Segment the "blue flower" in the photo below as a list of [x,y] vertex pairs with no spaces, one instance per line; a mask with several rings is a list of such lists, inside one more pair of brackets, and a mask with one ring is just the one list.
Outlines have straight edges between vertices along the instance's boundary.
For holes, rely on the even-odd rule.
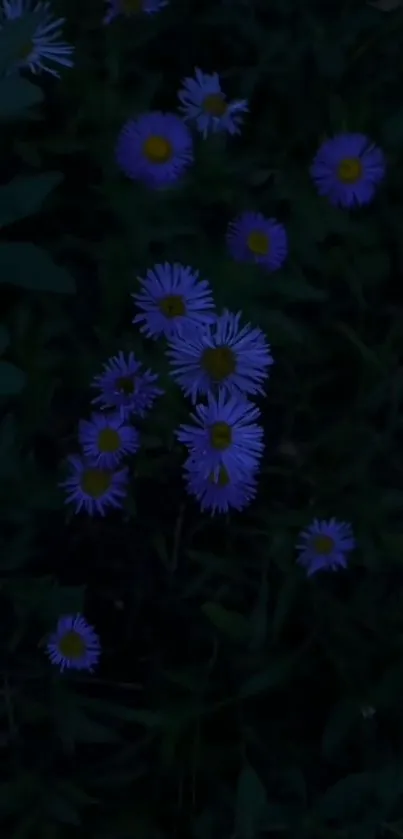
[[85,670],[91,672],[98,663],[101,651],[100,639],[93,627],[88,624],[80,614],[63,616],[59,619],[55,632],[50,635],[47,645],[47,652],[52,663],[60,668],[61,673],[64,669]]
[[134,16],[141,13],[148,14],[155,14],[168,4],[167,0],[107,0],[109,8],[103,22],[109,24],[114,18],[120,15],[124,15],[126,17]]
[[145,279],[138,278],[142,284],[141,293],[132,295],[138,307],[144,311],[133,319],[133,323],[142,323],[141,331],[154,338],[164,335],[169,338],[177,334],[183,334],[184,328],[211,322],[215,319],[210,313],[214,306],[211,291],[207,282],[198,280],[199,272],[179,264],[158,264],[148,271]]
[[254,394],[263,393],[262,384],[268,374],[268,369],[273,363],[270,348],[262,331],[258,328],[253,328],[248,324],[241,328],[239,324],[241,313],[235,315],[226,311],[221,316],[217,316],[214,323],[194,330],[191,334],[176,336],[170,341],[170,348],[167,353],[173,367],[172,376],[195,403],[198,395],[219,389],[231,393]]
[[182,425],[176,433],[177,439],[188,447],[191,458],[199,463],[199,470],[203,477],[213,476],[217,481],[221,468],[225,469],[231,482],[244,477],[257,469],[264,448],[262,428],[254,421],[260,417],[259,409],[240,397],[228,396],[222,392],[216,397],[209,393],[207,405],[198,405],[191,416],[197,425]]
[[261,213],[245,212],[229,224],[226,237],[228,249],[231,255],[236,261],[257,263],[270,271],[278,269],[286,259],[288,250],[287,237],[284,226],[273,218],[265,218]]
[[240,126],[243,120],[243,114],[249,111],[246,100],[241,100],[228,103],[222,91],[218,74],[206,74],[196,67],[195,72],[195,78],[185,78],[183,82],[184,88],[178,92],[178,98],[182,104],[180,110],[186,121],[193,121],[204,138],[210,133],[221,131],[227,132],[232,135],[240,132]]
[[92,414],[91,421],[80,420],[78,438],[84,454],[88,459],[96,463],[98,467],[105,469],[113,469],[120,463],[124,456],[135,453],[139,446],[139,434],[132,426],[125,424],[121,414],[101,414]]
[[328,198],[331,204],[347,208],[368,204],[373,198],[377,187],[384,177],[386,166],[385,158],[383,152],[370,141],[365,135],[357,133],[347,134],[337,135],[323,143],[319,149],[313,161],[310,172],[319,194]]
[[243,510],[254,498],[256,494],[256,484],[255,473],[247,473],[241,478],[234,478],[222,465],[216,473],[212,472],[207,477],[199,461],[191,456],[187,460],[184,467],[185,471],[185,479],[188,492],[199,500],[202,511],[211,511],[212,515],[216,513],[226,513],[232,508],[238,511]]
[[354,549],[355,541],[350,523],[338,522],[333,518],[328,521],[315,519],[311,525],[299,535],[299,541],[296,546],[300,552],[297,561],[306,571],[308,577],[320,570],[336,570],[341,567],[345,568],[347,564],[346,554]]
[[126,495],[126,488],[128,480],[128,468],[122,468],[118,471],[102,468],[92,460],[84,459],[72,454],[67,460],[73,474],[59,485],[67,490],[66,504],[73,503],[75,507],[75,513],[79,513],[83,508],[90,516],[99,515],[104,516],[107,508],[121,508],[122,502]]
[[61,27],[65,23],[65,18],[54,18],[50,10],[50,2],[34,2],[34,0],[2,0],[2,17],[0,29],[5,21],[11,21],[34,12],[37,14],[38,23],[31,39],[27,44],[23,54],[15,65],[15,69],[23,69],[27,68],[34,74],[45,72],[57,77],[61,74],[48,66],[48,62],[71,68],[73,63],[70,57],[73,52],[73,47],[60,39],[62,34]]
[[126,355],[120,351],[117,356],[112,356],[104,366],[104,372],[94,378],[91,387],[99,389],[101,393],[92,400],[92,404],[98,404],[104,409],[117,409],[124,421],[133,414],[143,417],[151,407],[156,397],[164,392],[154,384],[158,377],[149,370],[143,371],[141,363],[136,360],[133,351]]
[[155,189],[169,187],[179,180],[193,161],[193,142],[189,130],[178,116],[174,114],[155,111],[144,114],[134,120],[129,120],[124,126],[117,141],[116,152],[116,162],[125,175],[134,180],[139,180],[147,186]]

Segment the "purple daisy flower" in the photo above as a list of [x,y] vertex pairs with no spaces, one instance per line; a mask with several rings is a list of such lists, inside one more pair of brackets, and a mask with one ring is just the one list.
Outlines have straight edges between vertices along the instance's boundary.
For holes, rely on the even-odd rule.
[[188,492],[199,500],[202,511],[211,511],[212,516],[216,513],[226,513],[232,508],[238,511],[243,510],[254,498],[256,494],[256,480],[253,473],[246,474],[241,478],[233,478],[226,468],[221,466],[216,473],[212,472],[207,477],[204,472],[204,468],[200,468],[200,462],[190,456],[184,466],[186,483]]
[[121,418],[125,420],[132,415],[143,417],[151,407],[156,397],[162,395],[163,391],[155,385],[158,377],[149,370],[142,371],[142,364],[136,360],[133,351],[126,355],[121,351],[117,356],[112,356],[104,366],[104,372],[94,378],[91,387],[97,388],[102,393],[92,400],[92,404],[99,404],[102,409],[115,409],[119,411]]
[[138,278],[142,284],[141,293],[132,295],[138,307],[144,311],[133,319],[133,323],[142,323],[140,330],[150,337],[157,338],[164,334],[169,339],[176,334],[182,334],[185,327],[191,327],[205,323],[212,323],[215,317],[210,313],[214,308],[211,290],[206,280],[198,281],[199,272],[177,263],[173,264],[166,263],[156,265],[148,271],[144,279]]
[[265,218],[261,213],[245,212],[229,224],[226,236],[227,246],[231,255],[236,261],[257,263],[270,271],[278,269],[286,259],[288,250],[287,237],[284,226],[273,218]]
[[225,311],[221,316],[217,316],[214,323],[194,330],[191,334],[184,336],[177,335],[170,341],[170,348],[167,353],[173,367],[172,375],[195,404],[198,395],[219,389],[231,393],[254,394],[263,393],[262,384],[268,374],[268,369],[273,363],[270,348],[262,331],[258,328],[253,328],[248,324],[241,328],[239,324],[241,313],[235,314]]
[[109,8],[103,22],[108,24],[119,15],[123,15],[126,17],[131,17],[140,14],[155,14],[168,4],[167,0],[107,0],[108,6]]
[[355,548],[355,541],[350,523],[338,522],[333,518],[328,521],[315,519],[309,527],[300,533],[296,547],[300,552],[297,561],[306,571],[308,577],[320,570],[335,570],[346,567],[347,563],[346,554]]
[[73,503],[75,507],[75,512],[79,513],[83,508],[90,516],[99,515],[104,516],[107,508],[121,508],[122,502],[126,495],[126,488],[128,480],[128,471],[127,466],[117,471],[102,468],[92,460],[84,459],[72,454],[67,459],[72,471],[72,475],[59,485],[67,490],[66,504]]
[[325,141],[318,150],[310,169],[310,173],[319,194],[328,198],[331,204],[347,208],[368,204],[373,198],[377,187],[385,175],[386,164],[383,152],[377,147],[365,135],[358,133],[337,135]]
[[48,66],[48,62],[72,68],[73,63],[70,57],[74,51],[73,47],[60,39],[62,34],[61,28],[66,18],[54,18],[51,12],[50,2],[34,2],[34,0],[3,0],[1,11],[1,22],[0,29],[3,28],[4,21],[11,21],[36,12],[38,21],[37,26],[32,36],[27,43],[26,49],[13,69],[28,69],[34,74],[46,72],[56,77],[60,76],[59,72]]
[[222,91],[218,74],[206,74],[196,67],[195,72],[195,78],[185,78],[183,82],[184,88],[178,92],[178,98],[182,104],[180,110],[185,120],[195,122],[197,128],[204,138],[210,133],[215,133],[221,131],[226,132],[232,135],[239,133],[243,118],[243,114],[249,111],[246,100],[241,100],[228,103]]
[[113,469],[120,463],[124,456],[135,453],[139,446],[139,434],[132,426],[126,424],[120,414],[92,414],[91,421],[81,420],[79,426],[78,439],[84,454],[88,459],[96,463],[98,467],[106,469]]
[[62,616],[57,623],[56,631],[50,635],[47,645],[47,650],[51,663],[59,667],[62,673],[64,669],[85,670],[91,672],[98,663],[101,651],[100,639],[93,627],[88,624],[80,614]]
[[197,425],[181,425],[176,434],[177,439],[188,447],[191,457],[199,463],[199,470],[203,477],[213,476],[217,481],[220,468],[224,467],[231,481],[242,478],[257,469],[264,448],[262,428],[254,421],[261,416],[258,408],[240,397],[229,396],[221,392],[217,398],[209,393],[207,405],[198,405],[191,416]]
[[168,187],[178,181],[193,161],[193,142],[189,130],[181,119],[174,114],[155,111],[144,114],[134,120],[129,120],[124,126],[117,141],[116,152],[116,160],[118,165],[127,177],[140,181],[150,188],[161,188]]

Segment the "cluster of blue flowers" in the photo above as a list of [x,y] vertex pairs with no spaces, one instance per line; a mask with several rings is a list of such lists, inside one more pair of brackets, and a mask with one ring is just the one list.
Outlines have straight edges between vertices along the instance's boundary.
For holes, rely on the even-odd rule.
[[[141,291],[133,295],[138,311],[133,321],[148,338],[165,338],[172,376],[195,407],[189,424],[181,426],[175,435],[188,451],[183,470],[189,493],[198,499],[202,510],[226,512],[231,508],[241,510],[255,497],[258,472],[264,447],[259,408],[249,400],[261,394],[273,361],[267,340],[260,329],[241,323],[242,313],[216,313],[210,287],[192,267],[167,263],[154,265],[140,281]],[[129,471],[123,459],[136,453],[141,442],[133,419],[144,416],[162,392],[152,371],[144,369],[133,353],[121,353],[109,359],[91,385],[99,391],[93,402],[100,410],[79,423],[78,440],[82,453],[69,457],[70,475],[62,485],[67,491],[67,502],[91,515],[104,515],[108,508],[121,507],[127,490]],[[178,113],[148,112],[126,122],[117,139],[115,154],[118,167],[128,177],[158,191],[175,186],[185,177],[194,161],[193,127],[203,138],[218,132],[237,135],[249,110],[246,100],[228,101],[217,73],[207,74],[196,67],[194,77],[185,79],[178,93]],[[335,206],[352,208],[370,203],[386,171],[384,154],[364,134],[346,132],[325,140],[315,155],[309,171],[318,193]],[[59,75],[54,65],[72,67],[73,47],[62,41],[63,18],[52,18],[50,3],[31,0],[2,0],[0,25],[34,11],[38,14],[38,25],[28,49],[16,68]],[[288,256],[287,231],[279,221],[252,210],[239,215],[228,226],[226,242],[229,255],[238,262],[255,262],[270,272],[280,268]],[[347,555],[356,545],[349,523],[317,519],[298,536],[298,561],[309,576],[322,569],[345,568]],[[80,615],[62,616],[46,647],[52,662],[60,667],[91,670],[100,657],[99,637]],[[111,24],[117,16],[154,15],[168,5],[168,0],[108,0],[104,24]]]

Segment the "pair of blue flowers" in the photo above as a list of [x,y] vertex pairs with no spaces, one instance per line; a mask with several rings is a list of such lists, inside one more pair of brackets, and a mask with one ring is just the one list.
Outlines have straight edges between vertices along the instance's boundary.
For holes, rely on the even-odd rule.
[[[174,113],[150,112],[142,115],[136,119],[127,121],[119,135],[116,147],[116,160],[119,167],[128,178],[142,182],[151,189],[170,188],[181,179],[194,161],[193,138],[186,122],[194,123],[202,136],[219,131],[226,131],[231,134],[238,133],[242,113],[248,111],[246,102],[227,103],[217,74],[207,75],[196,69],[196,79],[186,79],[185,83],[191,91],[179,91],[179,97],[185,104],[182,118]],[[332,205],[347,208],[366,205],[372,201],[378,186],[384,178],[386,167],[384,153],[362,133],[343,133],[325,140],[317,151],[310,168],[310,173],[319,194],[329,200]],[[249,231],[254,233],[253,245],[249,241],[249,248],[256,257],[269,256],[267,245],[267,231],[258,227]],[[223,104],[223,115],[218,117],[215,107],[212,113],[211,95],[207,92],[213,84]],[[271,243],[271,255],[275,253],[278,240],[275,236]],[[241,250],[234,254],[237,258],[243,258],[244,243]]]
[[[299,551],[298,562],[306,570],[308,577],[323,569],[335,570],[341,567],[345,568],[347,563],[347,554],[356,547],[350,524],[331,521],[315,521],[300,535],[296,546]],[[48,640],[47,651],[51,662],[63,672],[65,670],[92,671],[98,663],[101,652],[101,645],[99,637],[92,626],[88,624],[80,614],[63,616],[59,620],[56,628]]]

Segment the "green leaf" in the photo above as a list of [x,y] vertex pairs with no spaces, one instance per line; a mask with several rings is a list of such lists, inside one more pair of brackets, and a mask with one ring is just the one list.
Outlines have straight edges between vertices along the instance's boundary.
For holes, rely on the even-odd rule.
[[0,324],[0,354],[2,354],[7,347],[10,339],[8,330],[7,329],[4,325]]
[[335,324],[335,328],[340,334],[344,336],[356,351],[361,360],[371,368],[379,371],[383,371],[383,366],[380,360],[374,351],[363,342],[355,331],[348,324],[339,322]]
[[347,776],[328,789],[319,802],[318,811],[320,815],[326,819],[336,820],[340,823],[367,813],[373,804],[375,780],[373,773],[368,772],[354,773]]
[[52,291],[58,293],[75,293],[75,284],[73,279],[65,269],[55,265],[49,255],[41,249],[30,243],[1,243],[0,248],[0,282],[16,285],[26,289],[41,291]]
[[113,728],[94,721],[90,719],[85,715],[80,712],[74,714],[72,735],[76,743],[112,743],[117,742],[121,739],[119,735]]
[[20,369],[10,362],[6,361],[0,361],[0,396],[12,396],[21,392],[25,386],[26,378],[24,373]]
[[327,299],[328,295],[326,290],[312,286],[306,279],[303,271],[297,265],[291,265],[284,269],[271,279],[268,289],[270,293],[289,301],[295,302],[302,301],[323,301]]
[[226,609],[219,604],[211,602],[207,602],[202,605],[201,610],[211,623],[225,635],[233,640],[241,640],[249,638],[251,630],[249,623],[241,614],[235,611]]
[[9,412],[3,419],[0,426],[0,478],[3,485],[6,479],[8,480],[18,469],[19,465],[18,451],[16,439],[16,433],[15,420],[13,415]]
[[250,617],[251,639],[251,650],[257,650],[262,649],[266,641],[267,635],[268,613],[268,583],[267,566],[263,566],[262,571],[262,575],[257,599]]
[[236,797],[235,826],[235,830],[236,834],[239,839],[254,839],[258,832],[260,821],[264,812],[267,802],[266,791],[257,774],[251,766],[246,766],[242,770],[238,779]]
[[17,177],[4,186],[0,187],[0,225],[3,226],[17,221],[37,212],[41,207],[47,196],[59,185],[63,178],[62,174],[58,172],[49,172],[40,175],[27,177]]
[[392,149],[398,148],[400,149],[403,142],[403,108],[398,108],[393,110],[393,115],[386,119],[382,120],[381,129],[383,141]]
[[76,827],[80,826],[81,820],[78,810],[74,805],[63,797],[56,791],[49,791],[45,799],[47,814],[53,818],[59,823],[69,825]]
[[22,114],[29,108],[42,102],[43,98],[43,93],[39,87],[18,76],[11,76],[6,78],[0,79],[0,121],[6,121]]
[[37,28],[42,21],[42,12],[38,10],[15,17],[2,22],[2,27],[0,31],[0,75],[4,74],[14,66],[31,42]]
[[360,710],[356,702],[351,700],[342,700],[334,706],[326,723],[322,739],[322,754],[328,760],[332,760],[337,754],[339,750],[344,743],[353,727],[356,725]]
[[290,656],[286,658],[273,659],[270,665],[264,670],[247,679],[241,686],[240,691],[241,698],[245,698],[257,695],[261,693],[284,684],[287,682],[295,667],[295,656]]
[[271,629],[273,639],[278,640],[282,633],[290,617],[293,613],[294,607],[297,599],[299,586],[299,578],[295,575],[290,575],[289,577],[285,577],[283,585],[278,590],[276,602],[273,614]]

